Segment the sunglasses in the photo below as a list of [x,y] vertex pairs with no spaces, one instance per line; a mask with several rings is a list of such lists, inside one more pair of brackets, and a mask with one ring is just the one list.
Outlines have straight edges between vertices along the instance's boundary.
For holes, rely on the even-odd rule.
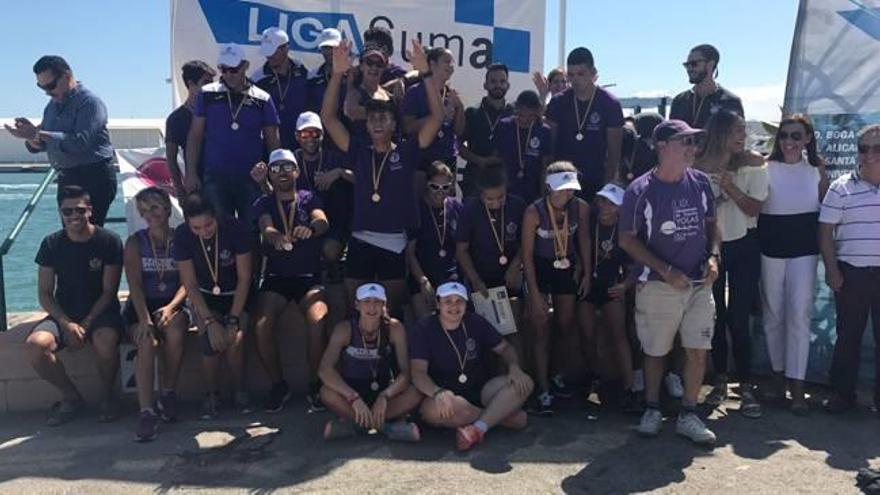
[[225,74],[229,73],[230,74],[237,74],[240,70],[240,66],[232,67],[222,66],[218,69],[220,69],[221,73]]
[[386,67],[386,62],[372,58],[369,58],[362,61],[362,63],[368,67],[382,69]]
[[866,154],[870,153],[875,154],[880,154],[880,144],[870,145],[864,145],[860,144],[857,146],[859,154]]
[[60,210],[62,215],[66,217],[74,216],[74,214],[81,215],[85,215],[89,209],[85,207],[65,207]]
[[297,131],[297,135],[301,138],[306,139],[317,139],[322,136],[322,132],[316,129],[305,129],[300,131]]
[[682,63],[682,66],[687,69],[690,68],[692,69],[697,67],[700,63],[706,62],[706,59],[697,59],[688,61]]
[[282,163],[271,164],[268,168],[271,172],[276,174],[281,172],[282,170],[285,172],[293,172],[298,167],[293,163],[286,162]]
[[688,135],[686,136],[674,137],[669,139],[669,141],[677,141],[681,143],[685,146],[700,146],[703,141],[703,135]]
[[57,87],[60,80],[63,75],[62,74],[55,77],[53,81],[45,85],[41,85],[38,81],[36,84],[38,88],[42,90],[47,92],[54,91]]
[[785,140],[790,139],[794,141],[798,141],[802,140],[804,136],[802,132],[798,131],[794,131],[790,133],[781,130],[778,134],[778,139],[781,141]]
[[431,182],[428,182],[428,186],[432,191],[436,192],[443,191],[447,191],[451,189],[452,185],[451,183],[440,184]]

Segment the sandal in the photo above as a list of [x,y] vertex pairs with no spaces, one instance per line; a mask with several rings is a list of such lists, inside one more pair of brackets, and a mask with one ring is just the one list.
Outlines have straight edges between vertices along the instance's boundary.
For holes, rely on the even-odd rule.
[[762,407],[751,390],[746,390],[741,393],[741,404],[740,411],[743,416],[752,419],[756,419],[762,417]]

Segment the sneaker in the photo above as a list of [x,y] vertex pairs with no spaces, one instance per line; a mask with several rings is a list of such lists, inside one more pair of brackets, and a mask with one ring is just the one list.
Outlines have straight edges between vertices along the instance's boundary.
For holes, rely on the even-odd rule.
[[658,435],[662,427],[663,420],[661,410],[654,408],[647,408],[643,414],[637,429],[638,434],[644,437],[654,437]]
[[554,396],[548,392],[544,392],[537,397],[536,413],[541,416],[552,416],[554,412],[553,409]]
[[162,394],[156,404],[156,408],[162,421],[167,423],[176,422],[178,415],[178,399],[175,391],[171,391]]
[[684,415],[680,415],[677,420],[676,429],[677,434],[688,438],[695,443],[699,445],[713,445],[716,441],[716,435],[709,429],[705,425],[696,414],[690,413]]
[[208,392],[205,397],[202,404],[200,418],[203,420],[212,420],[217,418],[219,414],[219,404],[220,400],[219,396],[219,392]]
[[72,420],[81,412],[84,407],[84,402],[80,399],[69,400],[65,399],[53,404],[47,414],[47,418],[46,422],[48,426],[59,426]]
[[151,410],[144,410],[140,412],[136,430],[136,441],[141,442],[149,442],[155,440],[158,434],[158,416]]
[[263,406],[264,411],[271,413],[280,412],[291,398],[292,394],[286,381],[282,381],[273,385]]
[[668,373],[664,379],[667,391],[670,397],[677,399],[681,399],[684,395],[684,391],[682,382],[681,378],[678,374],[674,373]]
[[420,439],[420,431],[418,427],[415,423],[402,420],[399,421],[386,423],[381,431],[389,440],[405,442],[418,442]]
[[103,400],[100,406],[99,413],[99,421],[103,423],[107,423],[115,421],[121,416],[121,407],[119,403],[115,398]]
[[472,424],[470,424],[456,429],[456,446],[459,451],[467,451],[483,441],[484,437],[484,433],[482,432]]
[[726,381],[717,381],[713,386],[713,390],[706,396],[705,403],[708,405],[715,407],[723,403],[728,397],[728,386]]
[[256,409],[255,405],[252,402],[248,393],[244,391],[236,392],[234,399],[234,407],[238,410],[240,414],[244,415],[253,413]]
[[826,412],[833,414],[840,414],[848,411],[854,407],[855,401],[847,398],[835,392],[830,398],[823,402],[823,406]]
[[554,396],[561,398],[567,399],[573,397],[574,393],[571,388],[569,388],[565,382],[564,378],[561,374],[557,374],[551,378],[550,382],[550,386]]
[[353,421],[341,419],[333,419],[326,422],[323,435],[325,440],[335,440],[352,437],[356,432]]
[[312,413],[315,412],[321,412],[326,411],[326,406],[322,402],[320,396],[320,385],[314,383],[310,388],[310,390],[306,396],[308,407],[308,412]]

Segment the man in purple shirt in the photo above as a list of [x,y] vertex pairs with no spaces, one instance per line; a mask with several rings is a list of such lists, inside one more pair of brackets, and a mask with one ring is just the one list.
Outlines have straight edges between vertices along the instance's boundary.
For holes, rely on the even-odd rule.
[[653,171],[634,180],[626,190],[618,224],[620,246],[641,266],[636,297],[636,323],[638,336],[644,351],[645,389],[647,407],[637,431],[644,436],[657,436],[662,426],[662,415],[659,408],[659,391],[664,368],[664,358],[671,348],[678,333],[686,353],[684,374],[685,390],[675,432],[699,444],[714,445],[716,435],[704,425],[694,411],[705,370],[706,353],[711,347],[714,325],[714,302],[712,296],[712,284],[718,275],[720,236],[716,225],[714,198],[707,176],[691,167],[703,131],[693,129],[683,121],[669,120],[658,125],[652,133],[660,164]]
[[[251,206],[260,194],[259,188],[250,178],[250,171],[254,164],[262,160],[266,153],[279,147],[279,117],[269,94],[250,83],[246,76],[249,63],[245,58],[243,48],[233,43],[221,47],[218,63],[221,80],[203,87],[196,100],[193,119],[188,135],[186,151],[186,188],[191,192],[204,187],[204,194],[222,215],[232,216],[236,214],[246,228],[256,230]],[[198,176],[197,169],[200,161],[204,168],[204,185]]]
[[590,202],[598,190],[606,183],[613,181],[618,170],[621,154],[623,117],[621,105],[611,93],[596,85],[597,72],[592,53],[586,48],[580,47],[571,51],[567,58],[567,76],[572,86],[553,97],[547,107],[546,118],[555,131],[555,159],[574,163],[581,175],[582,197]]
[[504,118],[498,123],[492,142],[495,154],[501,159],[508,181],[508,192],[518,196],[530,204],[544,193],[543,181],[544,172],[551,159],[552,129],[541,119],[542,105],[539,96],[535,91],[527,90],[519,94],[515,103],[515,116]]
[[300,114],[308,109],[308,72],[305,66],[293,59],[289,53],[289,37],[285,31],[277,27],[271,27],[264,30],[261,37],[260,54],[267,58],[265,64],[252,74],[251,78],[258,87],[270,95],[277,110],[280,121],[280,145],[285,149],[295,150],[298,146],[295,137],[295,124]]

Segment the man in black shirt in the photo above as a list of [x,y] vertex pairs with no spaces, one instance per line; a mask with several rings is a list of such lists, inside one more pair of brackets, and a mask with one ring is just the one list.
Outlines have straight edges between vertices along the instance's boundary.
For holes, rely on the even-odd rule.
[[74,418],[83,405],[83,400],[55,353],[66,347],[77,351],[89,342],[93,348],[104,393],[100,418],[104,422],[118,419],[119,406],[113,392],[119,364],[118,346],[121,321],[117,292],[120,280],[123,252],[121,240],[116,234],[90,223],[92,207],[88,193],[78,186],[63,186],[58,194],[58,202],[64,229],[44,237],[35,260],[39,267],[38,300],[49,316],[36,324],[26,341],[32,365],[38,374],[57,388],[62,393],[62,400],[54,404],[48,414],[47,423],[51,426],[57,426]]
[[[194,60],[182,65],[182,77],[188,93],[186,101],[169,115],[166,120],[165,136],[166,152],[166,159],[174,185],[176,196],[180,202],[185,197],[186,191],[180,169],[177,165],[179,152],[186,149],[187,136],[193,116],[193,110],[196,98],[200,91],[202,86],[212,83],[217,73],[205,62],[198,60]],[[200,176],[202,171],[199,165],[198,170]]]
[[683,65],[688,75],[690,83],[694,84],[693,88],[687,90],[679,94],[673,99],[669,118],[685,121],[693,128],[705,128],[710,117],[721,110],[727,110],[735,113],[744,118],[744,112],[740,98],[718,84],[715,79],[718,74],[718,64],[721,56],[713,45],[703,44],[692,48],[686,61]]

